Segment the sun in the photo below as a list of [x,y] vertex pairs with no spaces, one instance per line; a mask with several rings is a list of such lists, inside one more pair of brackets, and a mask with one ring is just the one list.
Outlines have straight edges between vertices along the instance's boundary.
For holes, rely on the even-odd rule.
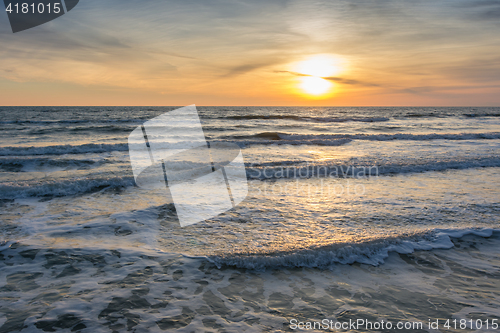
[[319,96],[328,94],[332,89],[334,85],[332,83],[328,78],[338,75],[343,69],[342,62],[338,57],[326,54],[321,54],[319,55],[315,55],[309,56],[301,61],[297,62],[293,67],[293,71],[301,76],[299,87],[307,95]]
[[306,93],[313,95],[321,95],[327,92],[331,89],[332,85],[332,83],[324,79],[317,77],[311,76],[307,76],[309,77],[302,77],[301,80],[302,82],[300,86]]

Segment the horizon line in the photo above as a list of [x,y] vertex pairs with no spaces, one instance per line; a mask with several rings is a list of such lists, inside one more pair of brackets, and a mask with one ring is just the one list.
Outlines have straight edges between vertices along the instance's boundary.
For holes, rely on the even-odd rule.
[[[363,108],[368,107],[381,108],[388,107],[392,108],[399,107],[418,108],[416,107],[439,108],[452,108],[456,107],[483,108],[500,108],[500,105],[476,106],[478,105],[449,105],[445,106],[427,105],[355,105],[345,105],[341,106],[337,105],[293,105],[201,105],[193,104],[197,107],[305,107],[328,108],[328,107],[335,108],[335,107],[342,108],[348,107],[357,108],[355,107]],[[0,105],[0,108],[5,107],[183,107],[187,105]]]

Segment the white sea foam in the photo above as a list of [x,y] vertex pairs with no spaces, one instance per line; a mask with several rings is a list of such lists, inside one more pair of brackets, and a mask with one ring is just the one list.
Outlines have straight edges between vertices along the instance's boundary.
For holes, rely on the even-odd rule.
[[455,246],[450,238],[460,238],[466,235],[475,235],[483,237],[489,237],[495,232],[500,232],[500,229],[486,228],[482,229],[437,229],[425,234],[408,238],[398,238],[382,239],[376,242],[367,244],[345,244],[316,249],[308,249],[290,253],[278,253],[262,255],[212,256],[206,258],[220,268],[224,266],[231,266],[242,268],[259,270],[292,267],[325,268],[335,264],[349,264],[358,263],[376,266],[383,264],[391,252],[403,254],[409,254],[420,250],[449,249]]

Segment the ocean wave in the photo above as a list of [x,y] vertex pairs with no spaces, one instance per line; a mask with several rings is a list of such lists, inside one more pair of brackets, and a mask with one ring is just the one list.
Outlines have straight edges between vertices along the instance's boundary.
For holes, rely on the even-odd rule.
[[133,176],[114,176],[112,177],[104,177],[91,179],[84,177],[76,179],[56,180],[45,181],[37,183],[20,182],[0,185],[0,199],[16,199],[34,197],[57,197],[89,193],[95,192],[107,188],[113,188],[133,186],[135,183]]
[[[474,133],[445,133],[441,134],[437,133],[423,134],[396,133],[394,134],[298,134],[279,132],[262,132],[251,135],[228,136],[227,139],[231,138],[242,141],[243,145],[252,144],[265,144],[265,140],[272,141],[269,143],[290,144],[320,144],[328,145],[333,140],[349,140],[344,143],[346,143],[352,140],[383,141],[400,140],[413,140],[417,141],[436,140],[467,140],[490,139],[500,139],[500,132]],[[246,142],[243,140],[250,140],[253,139],[259,139],[263,141],[250,141]]]
[[415,160],[417,161],[406,160],[401,163],[388,163],[382,164],[375,162],[369,165],[356,165],[325,163],[308,163],[304,161],[280,161],[258,164],[252,164],[247,166],[247,179],[263,180],[267,179],[296,178],[330,177],[339,178],[347,178],[368,177],[398,174],[416,173],[432,171],[459,170],[477,168],[496,167],[500,167],[500,157],[488,156],[490,157],[472,157],[452,158],[437,160]]
[[80,127],[82,126],[74,127],[65,126],[59,127],[49,127],[31,128],[26,132],[30,135],[45,135],[54,134],[60,135],[65,132],[71,135],[88,135],[88,132],[97,133],[129,133],[136,127],[132,126],[105,125],[103,126],[94,126]]
[[21,172],[25,171],[30,172],[50,168],[66,170],[64,169],[85,169],[98,167],[106,163],[106,164],[115,163],[115,161],[107,159],[70,159],[66,158],[40,157],[39,158],[23,157],[15,156],[17,157],[4,157],[0,158],[0,170],[11,172]]
[[[27,156],[50,155],[82,154],[94,153],[95,154],[118,151],[128,151],[129,149],[128,143],[116,143],[114,144],[94,144],[72,145],[61,145],[37,147],[33,146],[27,147],[16,147],[12,146],[6,147],[0,147],[0,156]],[[167,142],[172,149],[184,149],[192,145],[192,142],[183,140],[177,141],[172,140]],[[214,142],[221,142],[220,141],[212,141]]]
[[452,238],[460,238],[470,234],[482,237],[491,237],[495,231],[500,233],[500,229],[482,228],[484,229],[436,229],[416,235],[387,238],[367,243],[355,244],[346,243],[316,248],[305,249],[290,253],[244,254],[219,255],[205,257],[219,268],[229,266],[247,269],[261,270],[291,267],[326,268],[334,264],[351,264],[358,263],[376,266],[383,264],[389,253],[394,252],[402,254],[409,254],[419,250],[448,249],[455,247]]
[[389,121],[389,118],[385,117],[311,117],[307,116],[285,115],[240,115],[236,116],[223,117],[220,119],[245,120],[289,120],[306,121],[310,121],[330,123],[330,122],[335,123],[347,122],[351,121],[356,122],[382,122]]
[[134,118],[130,119],[79,119],[57,120],[18,120],[4,121],[0,121],[0,124],[16,124],[25,125],[29,124],[44,125],[51,125],[64,124],[62,125],[71,124],[94,124],[92,125],[114,123],[118,124],[123,123],[141,123],[148,120],[146,119],[137,119]]
[[[302,179],[327,177],[346,178],[372,177],[397,174],[426,172],[431,171],[441,171],[457,169],[466,169],[484,167],[500,167],[500,157],[491,157],[487,158],[476,158],[429,162],[418,164],[393,164],[365,166],[314,164],[305,166],[295,165],[293,161],[283,161],[281,166],[275,164],[280,162],[273,162],[274,167],[267,163],[262,165],[247,165],[246,172],[248,180]],[[125,172],[123,176],[114,176],[104,177],[97,174],[89,174],[84,177],[57,179],[44,179],[21,182],[4,183],[0,184],[0,199],[10,199],[34,197],[54,197],[90,193],[106,188],[128,187],[135,186],[133,175]]]
[[418,118],[451,118],[474,117],[496,117],[500,116],[500,110],[497,108],[472,109],[464,110],[464,108],[440,108],[432,110],[432,111],[427,108],[422,108],[419,110],[413,110],[409,109],[405,110],[397,110],[396,113],[394,108],[390,108],[383,111],[389,112],[390,115],[396,119],[402,119],[409,118],[407,119]]
[[444,117],[448,116],[447,114],[433,113],[407,113],[403,115],[402,116],[402,117],[407,118],[421,118],[428,117],[430,118],[435,117]]
[[30,146],[32,147],[0,147],[0,156],[17,156],[40,155],[54,155],[75,154],[98,153],[102,153],[116,151],[128,151],[128,144],[124,143],[118,143],[116,144],[94,144],[72,145],[62,145],[38,147]]
[[486,117],[500,117],[500,112],[498,113],[465,113],[462,115],[469,118]]
[[331,139],[327,140],[323,139],[295,140],[274,140],[270,139],[266,140],[253,140],[233,141],[242,148],[254,145],[269,145],[273,144],[282,145],[297,145],[295,146],[304,145],[331,146],[341,146],[349,143],[353,140],[347,138],[343,139]]

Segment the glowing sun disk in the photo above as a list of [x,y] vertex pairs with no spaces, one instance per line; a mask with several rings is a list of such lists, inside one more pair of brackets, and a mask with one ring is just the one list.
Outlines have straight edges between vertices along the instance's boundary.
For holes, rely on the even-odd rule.
[[336,76],[342,71],[343,63],[340,58],[326,54],[320,54],[307,57],[299,62],[295,63],[293,71],[303,76],[300,79],[300,87],[306,94],[313,95],[322,95],[327,93],[334,86],[331,82],[325,78]]
[[301,88],[306,92],[313,95],[320,95],[326,93],[332,86],[331,82],[328,81],[318,77],[311,76],[309,77],[303,77],[302,79]]

